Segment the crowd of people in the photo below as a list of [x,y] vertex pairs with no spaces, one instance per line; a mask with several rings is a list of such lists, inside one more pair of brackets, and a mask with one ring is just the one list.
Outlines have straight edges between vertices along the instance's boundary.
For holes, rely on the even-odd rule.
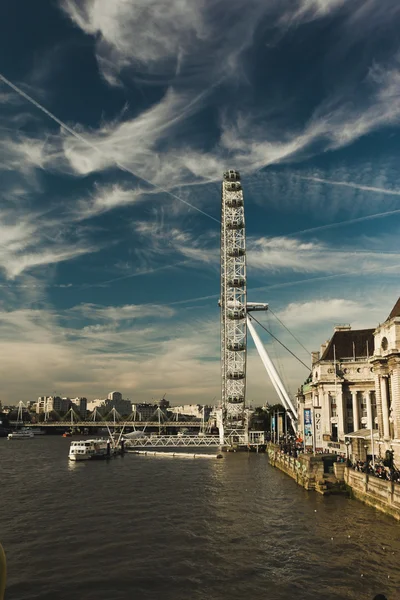
[[400,471],[395,468],[394,464],[390,465],[385,464],[386,460],[378,459],[380,460],[374,462],[371,460],[366,461],[362,461],[358,460],[353,463],[350,462],[350,465],[354,470],[372,475],[387,481],[391,481],[396,483],[400,483]]
[[[339,452],[336,457],[336,461],[340,463],[345,463],[354,470],[372,475],[384,480],[400,483],[400,472],[394,465],[392,453],[389,451],[385,459],[365,460],[367,461],[358,460],[353,462],[346,458],[345,454]],[[300,454],[304,454],[304,446],[303,441],[293,436],[288,435],[280,437],[279,444],[279,448],[281,453],[297,458]],[[317,452],[317,454],[330,454],[335,451],[326,450]],[[308,451],[312,454],[312,448]]]

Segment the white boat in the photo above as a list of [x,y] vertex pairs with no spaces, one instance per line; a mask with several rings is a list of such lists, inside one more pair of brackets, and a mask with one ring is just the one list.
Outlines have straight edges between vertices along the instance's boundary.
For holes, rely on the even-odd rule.
[[105,458],[110,455],[110,445],[108,441],[104,439],[90,439],[88,440],[72,441],[70,446],[69,455],[69,459],[75,461]]
[[8,439],[26,439],[33,438],[34,436],[32,429],[28,428],[21,428],[23,429],[15,430],[15,431],[8,434]]

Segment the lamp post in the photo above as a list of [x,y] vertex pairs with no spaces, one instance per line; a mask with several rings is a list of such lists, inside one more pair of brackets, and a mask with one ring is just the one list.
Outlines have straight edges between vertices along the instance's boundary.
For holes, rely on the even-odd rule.
[[372,461],[372,466],[375,471],[375,457],[374,438],[374,425],[372,421],[371,428],[371,443]]
[[368,445],[366,444],[364,444],[365,454],[365,461],[367,464],[368,460],[368,456],[367,453]]
[[346,464],[348,468],[350,466],[349,453],[349,447],[351,443],[349,439],[348,438],[345,442],[346,446],[346,459],[347,457]]

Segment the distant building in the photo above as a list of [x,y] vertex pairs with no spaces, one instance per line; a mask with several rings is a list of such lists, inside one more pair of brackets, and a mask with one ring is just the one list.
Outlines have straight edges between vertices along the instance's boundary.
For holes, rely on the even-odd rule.
[[114,409],[121,415],[126,416],[130,415],[132,411],[132,406],[130,400],[118,399],[111,399],[107,398],[105,401],[105,410],[106,414],[110,412]]
[[169,410],[170,405],[169,401],[164,398],[166,397],[163,397],[163,398],[156,402],[156,404],[161,410],[166,411],[168,408]]
[[122,394],[119,392],[115,391],[108,393],[107,399],[112,401],[115,402],[120,402],[122,399]]
[[83,397],[78,397],[76,398],[71,400],[73,406],[77,412],[78,412],[82,419],[85,419],[87,415],[87,407],[88,403],[87,398]]
[[147,421],[155,417],[158,406],[154,404],[144,403],[138,403],[136,404],[132,404],[132,411],[136,416],[135,420],[142,421]]
[[168,411],[176,415],[180,415],[185,418],[189,417],[190,418],[201,420],[204,418],[205,421],[207,421],[211,413],[213,407],[205,405],[195,404],[187,404],[189,405],[173,406],[168,409]]
[[67,413],[71,406],[71,400],[67,397],[62,398],[58,396],[43,396],[38,398],[36,405],[36,414],[44,413],[48,413],[55,412],[61,415]]
[[105,399],[94,399],[96,400],[88,401],[87,402],[87,411],[89,412],[93,412],[95,409],[100,410],[100,409],[105,407]]

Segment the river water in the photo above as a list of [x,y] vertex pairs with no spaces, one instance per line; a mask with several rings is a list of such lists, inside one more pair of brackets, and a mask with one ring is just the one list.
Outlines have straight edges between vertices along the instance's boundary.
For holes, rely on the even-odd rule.
[[68,461],[69,438],[43,436],[30,440],[0,440],[0,538],[7,553],[9,574],[6,600],[190,600],[307,600],[372,599],[377,592],[384,592],[390,600],[400,599],[400,524],[373,509],[343,497],[325,497],[304,490],[285,474],[269,466],[267,456],[243,453],[226,455],[223,460],[150,457],[129,454],[109,461],[74,463]]

